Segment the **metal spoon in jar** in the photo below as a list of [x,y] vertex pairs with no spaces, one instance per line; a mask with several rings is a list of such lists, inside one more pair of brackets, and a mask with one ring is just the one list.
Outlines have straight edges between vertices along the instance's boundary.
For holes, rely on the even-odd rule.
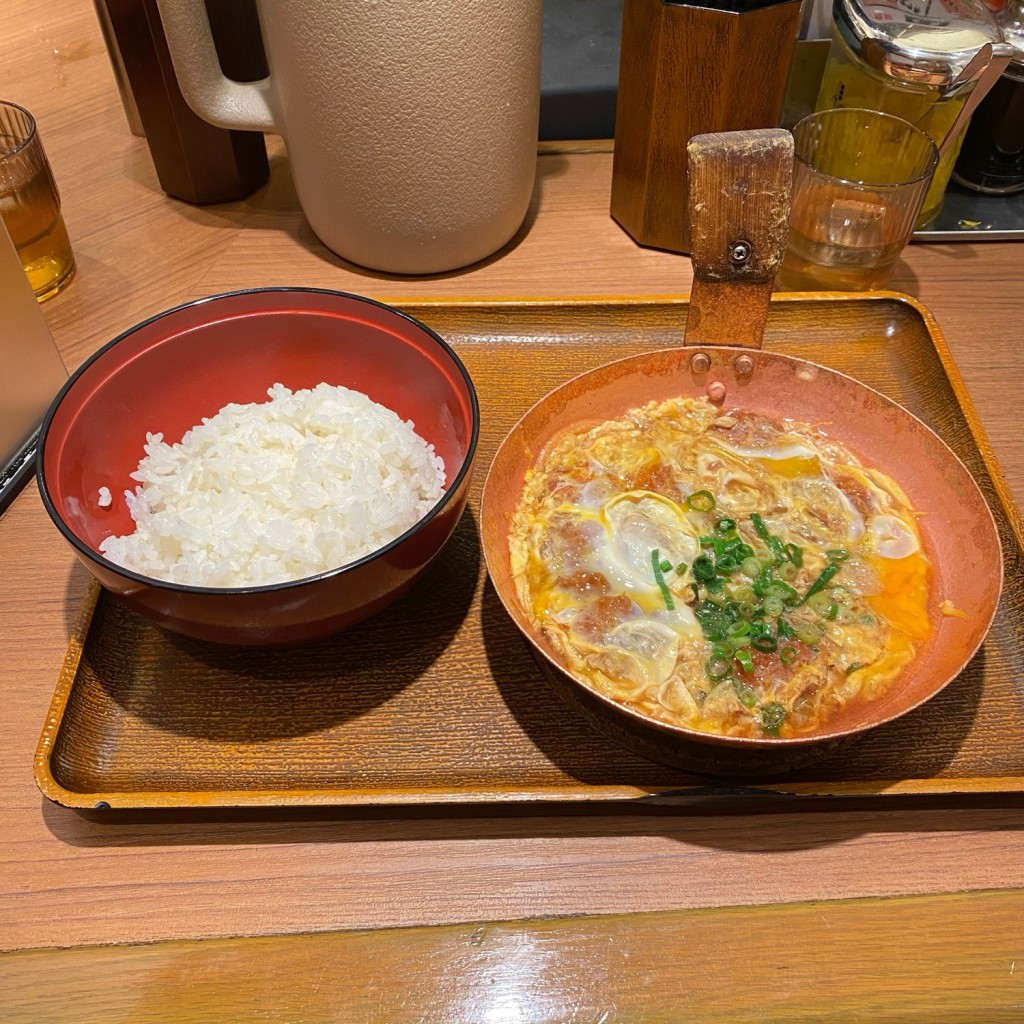
[[1011,54],[994,53],[992,45],[987,43],[978,52],[958,79],[963,78],[969,68],[983,57],[987,57],[987,65],[981,74],[948,132],[938,147],[940,160],[946,156],[977,107],[1002,75],[1011,60]]

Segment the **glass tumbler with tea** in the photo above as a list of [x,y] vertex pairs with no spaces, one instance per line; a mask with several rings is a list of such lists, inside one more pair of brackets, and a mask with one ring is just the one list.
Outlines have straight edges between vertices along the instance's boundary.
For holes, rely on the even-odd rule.
[[11,237],[37,299],[41,301],[57,293],[71,280],[75,270],[75,260],[61,212],[60,197],[32,115],[17,104],[0,101],[0,214]]
[[780,276],[780,287],[795,290],[869,290],[883,287],[888,281],[912,232],[938,161],[938,149],[927,134],[901,118],[873,110],[854,108],[837,108],[808,115],[794,126],[794,172],[788,246]]

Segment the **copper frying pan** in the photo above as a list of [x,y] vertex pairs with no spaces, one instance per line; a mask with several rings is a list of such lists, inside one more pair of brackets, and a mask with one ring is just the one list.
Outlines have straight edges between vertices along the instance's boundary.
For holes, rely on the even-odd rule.
[[[787,131],[772,130],[697,137],[690,144],[694,280],[683,346],[625,358],[584,373],[551,392],[524,415],[499,448],[484,485],[481,518],[483,552],[494,587],[506,609],[546,665],[553,680],[594,725],[651,758],[694,768],[694,741],[706,752],[710,771],[737,767],[731,755],[722,762],[723,746],[741,752],[754,771],[778,767],[778,749],[787,748],[784,768],[806,762],[799,748],[832,748],[844,739],[901,716],[931,698],[957,677],[981,644],[991,624],[1000,597],[1003,574],[1001,547],[992,514],[967,468],[934,432],[901,406],[850,377],[805,360],[760,350],[770,294],[785,248],[793,142]],[[600,422],[647,402],[675,397],[709,397],[724,409],[737,408],[824,426],[829,435],[899,482],[922,517],[919,524],[933,569],[930,614],[934,629],[915,660],[883,698],[848,709],[822,732],[787,740],[722,737],[657,723],[595,691],[565,663],[521,608],[509,567],[508,534],[527,471],[554,438],[567,428]],[[966,616],[944,614],[943,607],[961,610]]]

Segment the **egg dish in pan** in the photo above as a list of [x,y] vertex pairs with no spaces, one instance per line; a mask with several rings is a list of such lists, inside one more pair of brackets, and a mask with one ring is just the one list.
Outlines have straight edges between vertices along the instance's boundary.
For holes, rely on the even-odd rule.
[[704,399],[678,398],[634,409],[621,417],[560,434],[528,473],[509,536],[510,567],[519,599],[530,618],[578,676],[600,693],[662,722],[723,736],[792,738],[821,731],[846,705],[876,699],[894,684],[932,630],[928,611],[931,568],[913,510],[898,484],[811,425],[735,409],[724,412]]

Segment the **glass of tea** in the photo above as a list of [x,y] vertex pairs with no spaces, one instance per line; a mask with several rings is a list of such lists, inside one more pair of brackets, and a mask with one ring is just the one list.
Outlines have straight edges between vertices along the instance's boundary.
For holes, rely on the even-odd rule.
[[928,135],[900,117],[862,108],[837,108],[810,114],[794,126],[794,175],[788,244],[778,286],[792,290],[866,290],[882,288],[888,281],[913,230],[938,161],[938,149]]
[[11,237],[37,299],[41,301],[57,293],[71,280],[75,270],[75,261],[61,212],[60,197],[48,162],[40,141],[35,120],[29,112],[16,104],[0,101],[0,215]]

